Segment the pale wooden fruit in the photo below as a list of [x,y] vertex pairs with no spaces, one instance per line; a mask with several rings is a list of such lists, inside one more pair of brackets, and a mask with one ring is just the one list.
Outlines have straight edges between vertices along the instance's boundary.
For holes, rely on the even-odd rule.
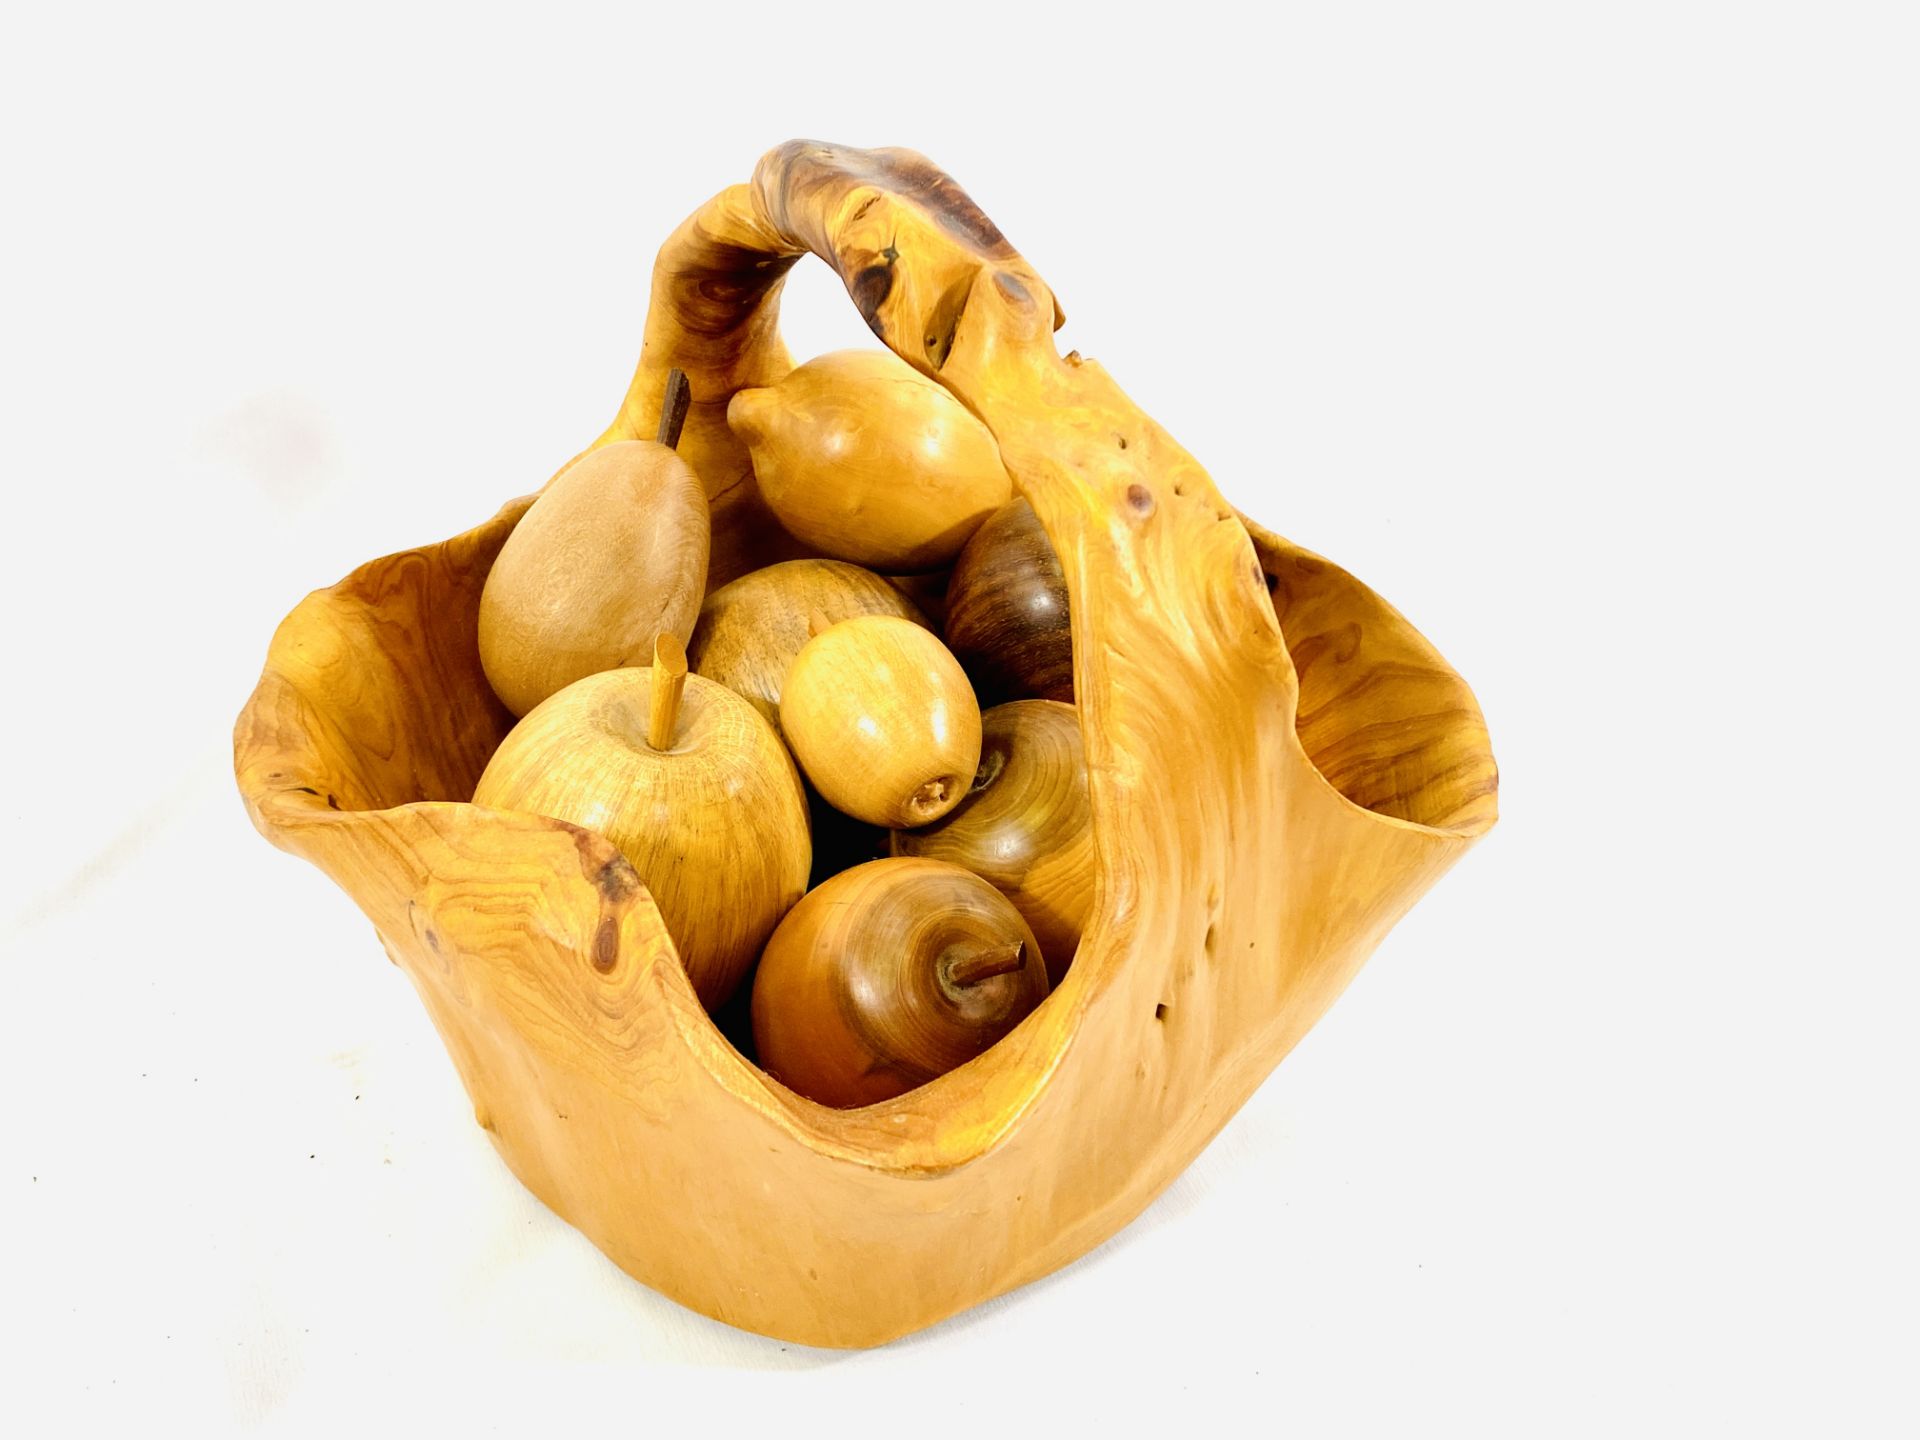
[[1015,908],[993,886],[953,864],[913,858],[889,858],[845,870],[808,893],[786,916],[767,944],[753,982],[752,1025],[758,1059],[771,1075],[811,1099],[836,1107],[869,1105],[898,1096],[977,1057],[1034,1009],[1049,991],[1041,948]]
[[1095,863],[1085,759],[1078,714],[1072,706],[1042,699],[1001,704],[983,712],[980,764],[967,792],[948,814],[923,829],[894,831],[890,842],[893,855],[926,857],[956,864],[992,883],[1009,899],[1031,929],[1046,956],[1049,980],[1057,986],[1071,962],[1092,909]]
[[949,563],[984,520],[1011,498],[1011,485],[990,432],[946,391],[886,351],[846,350],[811,359],[772,387],[740,390],[727,407],[728,424],[749,449],[762,497],[791,535],[825,555],[900,574],[932,570]]
[[806,889],[811,859],[806,803],[794,766],[768,724],[743,700],[718,684],[687,674],[675,641],[673,664],[605,671],[577,681],[540,704],[512,729],[488,763],[473,794],[475,805],[560,819],[607,837],[627,859],[651,894],[702,1004],[710,1010],[722,1005],[751,967],[767,936]]
[[[779,278],[809,248],[830,260],[876,334],[982,416],[1059,555],[1070,593],[1096,855],[1094,911],[1064,985],[1022,1025],[976,1060],[889,1102],[845,1113],[800,1098],[745,1061],[702,1011],[644,886],[605,838],[553,821],[462,805],[511,720],[482,677],[473,628],[483,577],[526,502],[453,540],[373,562],[304,601],[282,624],[235,734],[236,777],[254,821],[272,842],[318,864],[355,898],[417,988],[496,1147],[518,1178],[632,1275],[701,1313],[785,1340],[842,1347],[881,1344],[1058,1269],[1113,1236],[1176,1178],[1328,1007],[1395,922],[1496,820],[1497,770],[1472,690],[1399,612],[1341,568],[1237,517],[1203,469],[1093,362],[1056,354],[1052,293],[951,179],[916,154],[793,143],[697,211],[661,250],[642,360],[618,423],[652,435],[669,366],[685,366],[697,398],[776,380],[789,363],[775,326]],[[744,504],[715,506],[716,563],[761,549]],[[1218,355],[1205,361],[1256,395],[1258,369]],[[1218,1277],[1194,1275],[1185,1303],[1212,1304]],[[696,398],[686,433],[713,435],[714,414]]]
[[922,612],[901,590],[875,574],[852,564],[825,559],[798,559],[758,569],[712,592],[703,605],[687,652],[692,670],[741,694],[778,728],[778,713],[783,684],[796,656],[810,637],[809,618],[817,613],[834,622],[863,615],[892,615],[926,626]]
[[494,690],[513,713],[524,714],[575,679],[621,666],[646,664],[656,636],[665,630],[684,642],[690,637],[705,590],[709,541],[708,507],[699,479],[672,448],[652,441],[627,441],[587,452],[547,484],[503,549],[485,585],[478,622],[481,659]]
[[828,802],[845,813],[875,825],[898,829],[931,823],[959,802],[977,768],[981,739],[980,713],[965,673],[938,639],[923,628],[896,616],[862,616],[829,625],[815,616],[816,634],[803,646],[788,674],[780,701],[782,730],[808,778]]

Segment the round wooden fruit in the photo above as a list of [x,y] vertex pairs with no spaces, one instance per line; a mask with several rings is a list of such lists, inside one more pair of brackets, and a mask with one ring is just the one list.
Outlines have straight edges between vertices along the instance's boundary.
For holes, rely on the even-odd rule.
[[977,530],[956,561],[946,597],[945,638],[989,703],[1018,698],[1039,698],[1071,703],[1074,698],[1072,644],[1068,591],[1061,563],[1028,501],[1021,497],[1000,510]]
[[773,387],[739,390],[728,405],[727,423],[749,449],[762,496],[788,533],[825,555],[903,574],[949,564],[980,524],[1011,497],[1011,483],[990,432],[943,388],[887,351],[849,350],[823,355],[797,368]]
[[924,829],[894,831],[891,852],[953,862],[989,881],[1012,901],[1036,936],[1047,959],[1050,985],[1058,985],[1072,960],[1091,911],[1095,871],[1086,765],[1078,714],[1072,706],[1041,700],[1009,702],[983,712],[981,757],[974,783],[953,810]]
[[677,642],[668,641],[655,667],[612,669],[581,679],[539,705],[515,726],[489,761],[473,797],[477,805],[556,818],[603,834],[618,847],[648,887],[701,1002],[712,1011],[736,988],[776,924],[805,891],[811,860],[806,802],[795,767],[774,731],[747,702],[717,683],[687,674]]
[[702,484],[690,466],[665,444],[634,439],[588,451],[549,483],[512,532],[487,577],[478,615],[480,658],[488,680],[506,708],[521,716],[570,683],[601,670],[645,665],[657,635],[668,631],[684,644],[691,634],[705,589],[709,544],[709,510]]
[[694,673],[719,682],[743,696],[778,729],[782,687],[795,659],[810,637],[809,620],[818,614],[832,623],[864,615],[892,615],[925,627],[923,614],[903,592],[878,575],[847,562],[802,558],[760,568],[713,591],[702,606],[687,652]]
[[756,974],[752,999],[753,1034],[761,1066],[791,1088],[823,1104],[843,1108],[875,1103],[906,1092],[970,1060],[1006,1034],[1047,996],[1048,982],[1039,946],[1013,906],[988,883],[953,865],[921,858],[881,859],[843,872],[809,893],[788,915],[769,941]]
[[822,617],[788,673],[780,704],[782,728],[808,778],[830,804],[856,818],[887,828],[913,827],[934,821],[957,804],[977,768],[981,738],[980,713],[965,672],[935,636],[909,621],[891,616],[864,616],[826,626]]

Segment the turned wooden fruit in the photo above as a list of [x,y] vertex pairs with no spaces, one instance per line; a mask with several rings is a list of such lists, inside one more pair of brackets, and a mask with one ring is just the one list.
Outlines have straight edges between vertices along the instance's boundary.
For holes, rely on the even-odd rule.
[[1059,984],[1077,949],[1091,909],[1095,871],[1085,757],[1078,714],[1072,706],[1040,699],[1000,704],[983,712],[981,758],[974,781],[955,809],[923,829],[894,831],[891,852],[953,862],[991,882],[1015,905],[1041,944],[1052,985]]
[[985,519],[1011,498],[1011,485],[990,432],[947,392],[887,351],[847,350],[816,357],[771,387],[739,390],[728,405],[728,425],[748,447],[764,501],[790,534],[825,555],[903,574],[947,565]]
[[1074,700],[1072,643],[1068,589],[1060,562],[1028,499],[1019,497],[982,524],[956,560],[946,596],[945,639],[989,703],[1018,698],[1040,698],[1070,703]]
[[864,616],[829,625],[815,616],[816,633],[802,648],[787,677],[780,704],[782,728],[808,778],[831,805],[868,823],[894,829],[929,824],[958,803],[977,768],[981,740],[980,713],[965,672],[935,636],[909,621],[891,616]]
[[549,482],[503,547],[483,590],[478,623],[481,660],[496,695],[517,715],[524,715],[555,692],[582,677],[623,666],[644,666],[659,632],[673,633],[683,644],[690,637],[705,590],[709,541],[708,505],[700,479],[669,445],[633,439],[592,449]]
[[752,706],[721,685],[687,674],[680,643],[669,635],[661,639],[655,666],[605,671],[579,680],[534,708],[507,736],[486,766],[473,795],[474,804],[563,820],[604,835],[618,847],[650,891],[702,1003],[710,1010],[722,1004],[743,978],[774,926],[806,889],[811,859],[806,803],[798,776],[780,740]]
[[928,859],[880,859],[842,872],[812,891],[789,912],[765,947],[751,995],[753,1034],[761,1067],[804,1096],[839,1109],[872,1104],[904,1093],[972,1059],[1006,1034],[1046,996],[1049,987],[1040,947],[1018,913],[994,887],[956,866]]
[[835,622],[865,615],[891,615],[926,626],[921,610],[900,590],[876,574],[848,562],[802,558],[760,568],[713,591],[702,606],[687,653],[692,670],[741,694],[778,728],[782,687],[794,660],[810,637],[810,618],[817,614]]
[[[236,779],[254,823],[271,843],[318,866],[361,908],[429,1015],[495,1149],[516,1178],[636,1279],[707,1316],[791,1342],[840,1347],[879,1345],[1056,1272],[1114,1235],[1164,1192],[1342,993],[1393,925],[1496,823],[1498,769],[1473,691],[1404,614],[1339,565],[1239,517],[1196,458],[1138,407],[1099,362],[1058,352],[1053,291],[950,176],[910,150],[864,151],[809,141],[783,145],[689,216],[658,253],[644,345],[612,438],[651,433],[669,369],[685,366],[700,397],[687,423],[688,458],[713,488],[714,574],[732,579],[782,540],[717,402],[742,385],[771,385],[792,367],[776,321],[783,277],[811,249],[843,277],[870,330],[979,414],[1057,546],[1080,629],[1078,686],[1101,898],[1060,994],[973,1061],[879,1106],[844,1112],[809,1102],[750,1066],[704,1014],[654,904],[606,837],[549,819],[463,804],[512,722],[481,673],[474,622],[487,571],[530,502],[520,499],[454,538],[372,560],[303,600],[277,629],[233,738]],[[1178,1305],[1214,1304],[1208,1275],[1192,1275]]]

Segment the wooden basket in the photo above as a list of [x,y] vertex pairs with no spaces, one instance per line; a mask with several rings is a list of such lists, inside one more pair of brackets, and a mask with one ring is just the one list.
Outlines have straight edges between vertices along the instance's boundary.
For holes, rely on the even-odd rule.
[[1057,354],[1052,292],[954,182],[919,155],[789,142],[690,217],[659,252],[639,370],[605,441],[651,435],[670,367],[687,372],[695,400],[681,445],[712,497],[712,586],[793,552],[760,501],[748,459],[723,420],[735,390],[777,382],[793,364],[775,326],[783,275],[807,251],[832,264],[878,338],[981,416],[1057,549],[1067,577],[1099,872],[1093,918],[1067,977],[1036,1013],[980,1058],[896,1100],[854,1111],[832,1111],[789,1092],[729,1046],[695,998],[648,892],[608,840],[566,824],[466,803],[511,718],[490,692],[477,655],[476,610],[487,569],[530,498],[452,540],[376,560],[302,602],[280,626],[234,737],[238,783],[260,832],[323,869],[358,902],[420,993],[496,1147],[526,1186],[640,1281],[712,1317],[781,1339],[840,1348],[879,1344],[1051,1272],[1117,1232],[1182,1170],[1331,1003],[1392,924],[1495,821],[1497,774],[1482,716],[1468,687],[1397,612],[1347,573],[1238,517],[1203,470],[1092,361]]

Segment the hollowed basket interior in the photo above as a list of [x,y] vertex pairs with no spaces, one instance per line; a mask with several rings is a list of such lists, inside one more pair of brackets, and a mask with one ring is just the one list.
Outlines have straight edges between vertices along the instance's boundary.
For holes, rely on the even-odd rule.
[[[1457,833],[1477,832],[1493,819],[1497,774],[1480,711],[1470,689],[1418,632],[1376,593],[1339,566],[1250,525],[1279,623],[1298,676],[1297,734],[1308,758],[1332,787],[1353,804],[1381,815]],[[531,501],[521,498],[480,528],[446,543],[375,560],[320,595],[334,612],[333,633],[362,682],[352,697],[321,718],[336,733],[351,781],[325,797],[335,809],[381,809],[422,801],[469,801],[487,761],[514,722],[484,679],[477,648],[477,607],[488,564]]]

